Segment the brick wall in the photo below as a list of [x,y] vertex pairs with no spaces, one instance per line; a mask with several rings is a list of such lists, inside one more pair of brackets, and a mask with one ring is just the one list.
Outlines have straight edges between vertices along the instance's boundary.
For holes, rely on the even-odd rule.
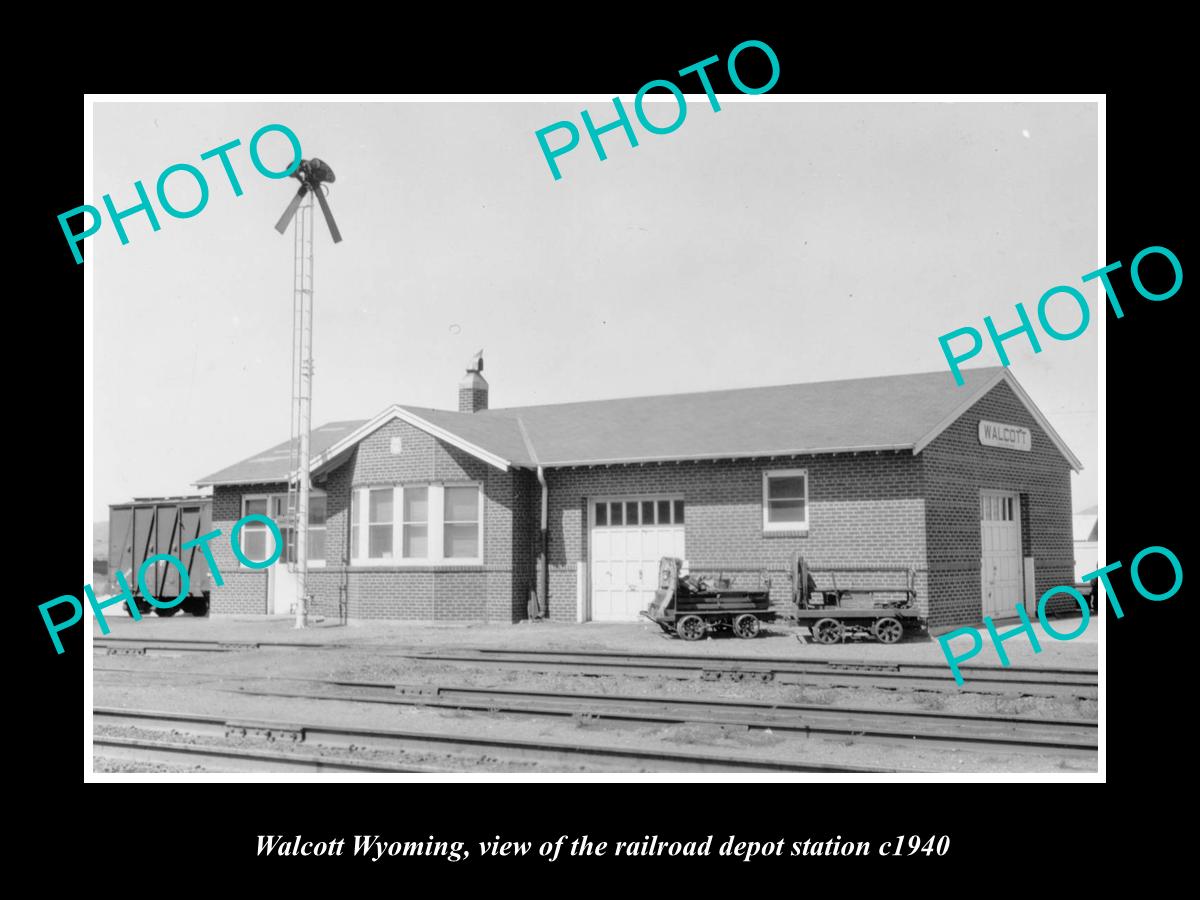
[[[520,569],[514,573],[514,560],[529,556],[529,472],[502,471],[400,420],[394,420],[363,440],[336,469],[314,478],[314,486],[327,492],[326,566],[310,568],[310,583],[314,598],[313,613],[334,617],[343,609],[349,618],[378,618],[432,621],[516,621],[525,615],[529,575]],[[367,567],[349,565],[349,511],[351,488],[463,480],[480,481],[484,494],[482,566]],[[224,587],[213,589],[212,613],[267,613],[267,574],[239,570],[227,539],[223,555],[216,555],[222,573],[233,573]],[[242,494],[287,491],[284,484],[214,489],[213,524],[227,534],[240,514]],[[392,438],[400,438],[400,453],[391,453]]]
[[[1069,464],[1007,384],[1001,382],[917,456],[922,465],[923,490],[927,499],[926,524],[929,555],[930,629],[982,622],[980,488],[1014,491],[1020,493],[1023,553],[1035,557],[1035,580],[1037,597],[1053,586],[1073,583],[1073,550]],[[980,418],[1029,428],[1032,434],[1031,452],[982,446],[977,435]],[[1049,610],[1071,610],[1074,601],[1055,599]],[[1029,602],[1031,617],[1036,607]]]
[[479,412],[488,408],[488,388],[459,388],[458,395],[458,411],[470,413]]
[[210,543],[216,565],[224,581],[223,586],[218,587],[214,578],[210,601],[210,613],[215,614],[266,614],[268,597],[267,573],[244,569],[233,552],[231,538],[233,526],[242,516],[242,494],[260,494],[286,490],[286,484],[271,484],[233,487],[214,486],[212,502],[212,528],[221,530],[220,536]]
[[[550,491],[550,573],[549,612],[552,619],[572,622],[576,616],[576,564],[587,559],[587,501],[590,496],[681,494],[685,501],[686,555],[694,574],[725,572],[737,587],[758,588],[761,569],[771,570],[773,602],[790,599],[791,586],[784,577],[790,553],[798,550],[815,570],[819,586],[830,586],[829,570],[876,568],[917,569],[918,605],[926,609],[924,503],[920,495],[920,465],[909,453],[830,456],[603,467],[547,470]],[[807,533],[764,533],[762,526],[762,470],[800,468],[808,470],[809,528]],[[840,572],[838,586],[904,586],[906,577],[902,572]]]
[[[757,588],[762,569],[772,576],[772,599],[778,603],[791,596],[784,570],[792,551],[803,553],[821,586],[861,587],[904,586],[908,567],[916,570],[917,608],[934,629],[981,620],[979,488],[986,487],[1020,492],[1024,554],[1035,556],[1037,593],[1074,580],[1069,466],[1006,384],[1000,384],[916,457],[906,452],[825,455],[790,458],[557,469],[546,470],[550,490],[549,617],[572,622],[577,616],[577,563],[588,561],[587,501],[591,497],[681,495],[685,501],[686,556],[696,574],[726,573],[737,587]],[[315,482],[328,493],[327,566],[310,572],[318,613],[335,617],[341,608],[352,618],[512,622],[524,619],[529,590],[535,584],[540,488],[532,471],[501,471],[397,419],[362,441],[341,465]],[[471,567],[365,567],[348,565],[349,503],[351,487],[474,479],[484,488],[484,564]],[[809,527],[806,532],[764,533],[762,526],[762,470],[800,468],[808,470]],[[240,569],[225,536],[213,548],[226,583],[213,591],[213,613],[266,613],[267,575]],[[1025,426],[1034,434],[1030,453],[980,446],[976,432],[980,417]],[[213,525],[227,535],[240,514],[242,493],[284,492],[281,484],[214,489]],[[392,438],[401,440],[401,453],[391,453]]]

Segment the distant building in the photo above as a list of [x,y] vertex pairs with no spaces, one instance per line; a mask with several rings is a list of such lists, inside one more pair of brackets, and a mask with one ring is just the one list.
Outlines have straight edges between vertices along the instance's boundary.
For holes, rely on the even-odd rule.
[[1073,515],[1073,525],[1075,568],[1075,582],[1081,582],[1084,575],[1098,570],[1102,565],[1098,556],[1098,507],[1094,506]]

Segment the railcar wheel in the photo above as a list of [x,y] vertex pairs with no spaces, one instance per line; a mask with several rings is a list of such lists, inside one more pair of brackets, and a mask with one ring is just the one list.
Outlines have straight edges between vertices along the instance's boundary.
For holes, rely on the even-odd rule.
[[822,644],[832,644],[841,640],[843,633],[842,623],[835,619],[829,618],[823,618],[815,623],[811,628],[812,635],[815,641]]
[[889,644],[898,642],[903,634],[903,627],[901,622],[897,619],[893,617],[886,617],[875,621],[873,628],[873,633],[876,639],[881,643]]
[[676,625],[676,631],[681,638],[685,640],[694,641],[701,639],[705,634],[707,629],[702,619],[696,615],[688,615],[681,618]]
[[750,639],[758,636],[760,629],[760,620],[755,616],[751,614],[744,614],[737,617],[733,623],[733,630],[737,637],[745,639]]
[[174,615],[179,611],[180,607],[179,604],[168,608],[156,608],[155,611],[158,616],[165,617],[169,617]]

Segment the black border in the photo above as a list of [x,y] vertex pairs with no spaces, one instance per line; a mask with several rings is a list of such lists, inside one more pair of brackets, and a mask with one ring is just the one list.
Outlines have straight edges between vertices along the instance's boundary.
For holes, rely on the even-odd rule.
[[[253,855],[258,833],[379,834],[404,841],[433,833],[473,841],[499,833],[533,841],[581,832],[614,839],[651,833],[678,839],[731,832],[749,839],[843,836],[877,841],[893,834],[951,834],[954,854],[946,860],[903,863],[907,872],[935,876],[959,869],[1003,871],[1040,847],[1090,847],[1107,829],[1092,800],[1063,785],[827,785],[671,783],[626,785],[473,784],[372,786],[228,785],[156,792],[151,805],[146,785],[93,786],[111,795],[82,794],[79,682],[83,662],[81,630],[67,632],[61,658],[50,648],[35,604],[80,588],[74,566],[78,497],[66,488],[78,466],[79,432],[62,426],[77,349],[57,346],[64,310],[80,302],[82,275],[66,248],[54,216],[83,202],[78,184],[82,94],[59,84],[37,97],[38,152],[21,158],[34,236],[36,285],[19,303],[22,371],[9,420],[38,444],[19,443],[12,466],[33,463],[28,496],[13,508],[17,531],[42,537],[20,542],[25,649],[21,695],[35,752],[28,762],[44,792],[31,833],[62,836],[68,823],[108,840],[119,858],[123,836],[130,835],[139,875],[181,876],[188,847],[198,847],[231,879],[248,874],[299,885],[323,874],[382,874],[381,883],[396,885],[417,867],[431,874],[446,863],[365,866],[354,861],[262,860]],[[1035,89],[1038,59],[1068,68],[1061,90],[1094,90],[1111,78],[1091,78],[1084,61],[1105,51],[1078,30],[1043,19],[1042,29],[1012,29],[1025,43],[1010,46],[951,41],[939,46],[900,44],[881,54],[891,35],[860,41],[852,31],[824,32],[819,27],[730,28],[653,34],[616,17],[590,37],[547,10],[546,33],[522,43],[483,35],[477,43],[385,24],[392,34],[361,38],[362,23],[331,23],[325,42],[342,73],[305,87],[323,91],[590,93],[628,96],[644,83],[755,37],[772,45],[781,61],[781,77],[773,92],[984,91]],[[1185,292],[1159,304],[1138,299],[1127,280],[1128,262],[1146,245],[1169,246],[1187,269],[1181,217],[1186,206],[1184,143],[1173,130],[1182,106],[1168,79],[1153,88],[1108,93],[1107,261],[1123,260],[1126,275],[1114,278],[1127,315],[1108,318],[1108,501],[1104,522],[1109,561],[1126,561],[1149,543],[1170,547],[1189,570],[1180,511],[1188,510],[1189,389]],[[1177,718],[1186,656],[1186,592],[1160,604],[1139,600],[1122,572],[1113,579],[1126,613],[1120,621],[1107,612],[1108,778],[1115,783],[1157,784],[1185,762],[1163,725]],[[610,859],[573,864],[569,872],[594,875],[631,870],[688,883],[751,885],[766,869],[788,876],[776,889],[792,890],[824,875],[848,880],[863,872],[859,864],[761,860],[749,866],[716,859],[685,866]],[[260,63],[242,43],[224,41],[211,66],[168,72],[148,90],[181,91],[296,89],[250,72]],[[480,878],[522,869],[553,873],[535,860],[472,866]],[[138,377],[138,359],[97,359]],[[184,857],[144,852],[182,840]],[[895,874],[878,860],[867,873]],[[60,837],[42,847],[61,851]]]

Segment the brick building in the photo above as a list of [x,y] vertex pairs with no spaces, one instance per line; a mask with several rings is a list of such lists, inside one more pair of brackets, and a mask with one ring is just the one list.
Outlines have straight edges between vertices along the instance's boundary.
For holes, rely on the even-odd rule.
[[[394,405],[370,420],[335,422],[314,430],[309,548],[312,607],[317,613],[363,618],[513,622],[527,617],[532,592],[547,617],[559,621],[633,621],[652,597],[660,556],[684,557],[694,573],[724,573],[737,586],[754,586],[771,576],[773,600],[786,600],[791,587],[782,576],[790,553],[800,551],[822,586],[901,586],[914,578],[920,611],[933,629],[1011,615],[1018,602],[1033,614],[1042,591],[1074,581],[1070,473],[1081,465],[1006,368],[969,369],[960,388],[943,372],[701,393],[490,410],[481,361],[460,383],[458,412]],[[286,540],[290,446],[286,442],[198,481],[213,490],[213,525],[226,533],[247,513],[266,513],[280,523]],[[213,613],[288,613],[297,597],[285,557],[264,572],[240,566],[229,546],[213,544],[226,583],[213,591]],[[250,559],[266,559],[273,549],[266,527],[245,527],[239,541]]]

